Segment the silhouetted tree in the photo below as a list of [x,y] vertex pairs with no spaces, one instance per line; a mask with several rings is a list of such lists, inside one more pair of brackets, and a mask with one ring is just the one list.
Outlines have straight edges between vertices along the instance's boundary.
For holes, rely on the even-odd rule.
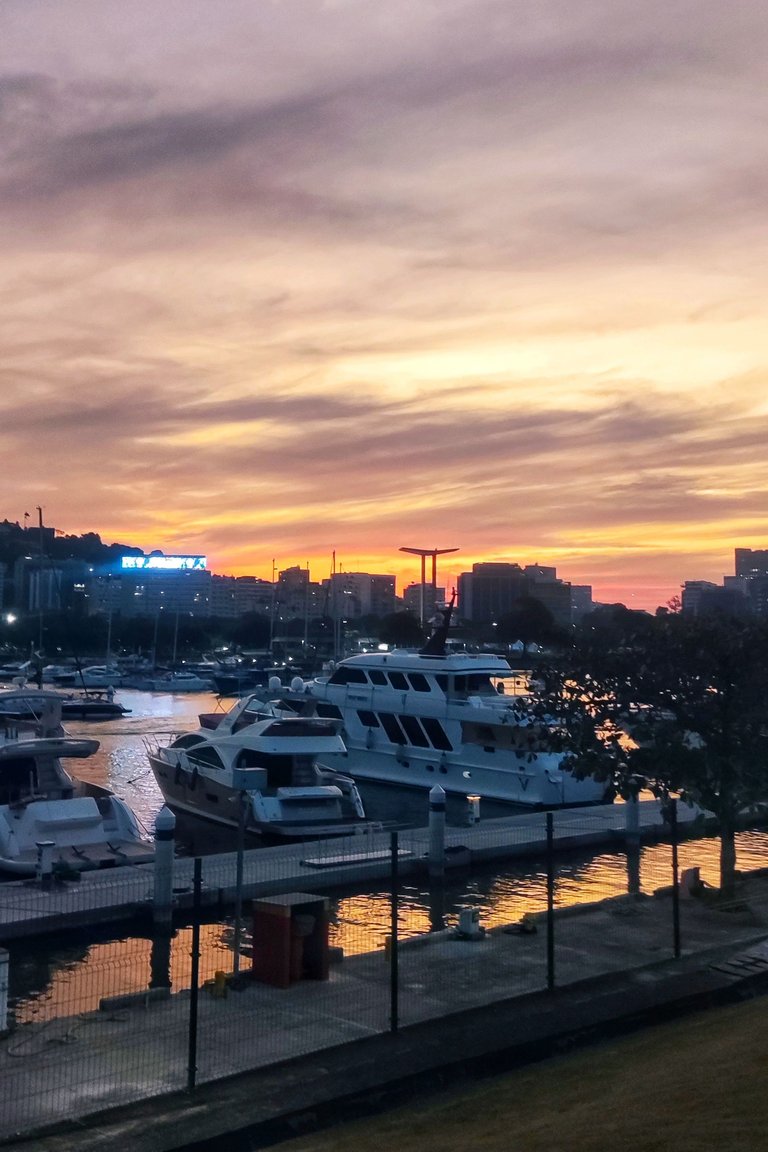
[[541,601],[532,596],[524,596],[515,601],[510,611],[502,615],[498,621],[497,630],[498,639],[506,644],[521,641],[525,644],[535,643],[542,644],[546,643],[559,633],[551,612]]
[[[691,619],[677,613],[653,618],[639,626],[625,617],[620,632],[582,631],[574,648],[569,673],[574,704],[584,706],[585,718],[581,747],[574,747],[575,769],[579,774],[613,772],[625,795],[637,779],[663,798],[674,793],[716,814],[721,839],[720,890],[730,896],[735,882],[735,833],[743,816],[768,799],[768,626],[713,617]],[[621,740],[622,732],[631,735],[632,745]]]

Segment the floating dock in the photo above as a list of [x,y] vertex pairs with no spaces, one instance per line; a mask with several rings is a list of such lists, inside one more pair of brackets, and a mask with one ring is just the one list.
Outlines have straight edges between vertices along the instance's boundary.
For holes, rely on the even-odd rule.
[[[143,864],[81,873],[79,881],[54,882],[47,889],[34,879],[0,884],[0,943],[85,926],[151,921],[155,889],[154,864]],[[391,832],[381,831],[330,840],[243,851],[241,899],[250,899],[293,891],[310,892],[364,886],[389,878],[392,865]],[[553,813],[553,845],[556,853],[622,846],[631,838],[636,842],[668,839],[670,830],[657,800],[637,803],[637,825],[629,830],[627,806],[620,804],[560,810]],[[546,813],[538,812],[481,821],[466,827],[445,827],[444,868],[545,856],[547,848]],[[202,857],[202,904],[207,910],[232,908],[237,896],[238,852]],[[430,828],[401,830],[398,834],[398,869],[401,877],[427,872],[432,845]],[[193,858],[175,858],[173,865],[173,911],[183,913],[193,906]],[[679,803],[677,819],[682,836],[706,829],[705,814],[699,809]]]

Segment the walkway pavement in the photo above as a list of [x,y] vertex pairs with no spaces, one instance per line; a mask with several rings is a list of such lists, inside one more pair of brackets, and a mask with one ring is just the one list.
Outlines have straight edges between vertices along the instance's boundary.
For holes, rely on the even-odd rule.
[[[328,982],[300,981],[285,989],[251,981],[219,1000],[207,992],[200,997],[198,1087],[191,1097],[185,1091],[189,993],[46,1025],[25,1025],[0,1043],[0,1102],[4,1147],[42,1152],[149,1152],[241,1150],[263,1147],[296,1133],[382,1108],[470,1077],[494,1072],[664,1018],[768,990],[768,876],[755,873],[742,881],[739,899],[725,909],[701,897],[681,900],[682,957],[674,960],[670,896],[621,898],[562,912],[556,922],[556,990],[546,991],[546,932],[522,933],[511,925],[470,941],[447,931],[410,941],[399,950],[399,1032],[387,1032],[390,1011],[389,966],[381,952],[348,958],[333,966]],[[53,1123],[63,1104],[74,1121]]]

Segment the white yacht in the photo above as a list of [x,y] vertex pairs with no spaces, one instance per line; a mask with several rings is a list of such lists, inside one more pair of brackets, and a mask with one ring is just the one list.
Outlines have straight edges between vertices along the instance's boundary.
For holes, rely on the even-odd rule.
[[62,697],[54,692],[20,688],[0,693],[0,874],[35,875],[40,841],[49,843],[54,870],[87,869],[152,861],[154,846],[143,838],[133,811],[109,789],[69,776],[62,764],[62,758],[85,759],[99,750],[98,740],[67,736],[61,724]]
[[527,676],[514,672],[504,657],[481,653],[447,653],[445,645],[450,617],[450,606],[441,625],[421,651],[369,652],[343,659],[329,675],[305,682],[294,681],[289,692],[279,695],[280,706],[300,714],[313,714],[339,723],[347,751],[323,756],[323,763],[347,772],[353,778],[429,789],[437,783],[449,793],[546,808],[601,803],[608,799],[606,785],[593,778],[579,779],[562,767],[567,740],[561,721],[546,712]]
[[177,736],[165,745],[149,737],[146,742],[149,761],[158,785],[169,807],[236,828],[243,819],[246,832],[281,840],[315,839],[371,831],[376,825],[366,819],[358,789],[351,777],[317,765],[317,757],[343,757],[344,745],[336,725],[320,719],[283,715],[252,694],[239,700],[229,711],[201,717],[199,729]]

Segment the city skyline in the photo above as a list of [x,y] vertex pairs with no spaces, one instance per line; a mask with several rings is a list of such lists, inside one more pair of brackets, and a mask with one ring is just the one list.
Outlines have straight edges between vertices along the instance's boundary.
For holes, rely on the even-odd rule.
[[280,3],[118,0],[6,0],[0,20],[0,222],[4,238],[0,323],[0,439],[8,516],[43,507],[46,521],[71,535],[99,526],[102,539],[170,553],[205,553],[214,572],[272,577],[272,562],[330,574],[332,553],[349,570],[394,573],[400,587],[419,581],[419,560],[397,555],[402,546],[461,549],[437,574],[448,587],[477,561],[552,565],[573,584],[592,584],[595,600],[654,610],[694,579],[721,581],[737,547],[763,548],[768,541],[764,314],[766,263],[764,115],[768,10],[753,0],[728,13],[714,0],[586,1],[428,0],[417,7],[402,0],[284,0]]

